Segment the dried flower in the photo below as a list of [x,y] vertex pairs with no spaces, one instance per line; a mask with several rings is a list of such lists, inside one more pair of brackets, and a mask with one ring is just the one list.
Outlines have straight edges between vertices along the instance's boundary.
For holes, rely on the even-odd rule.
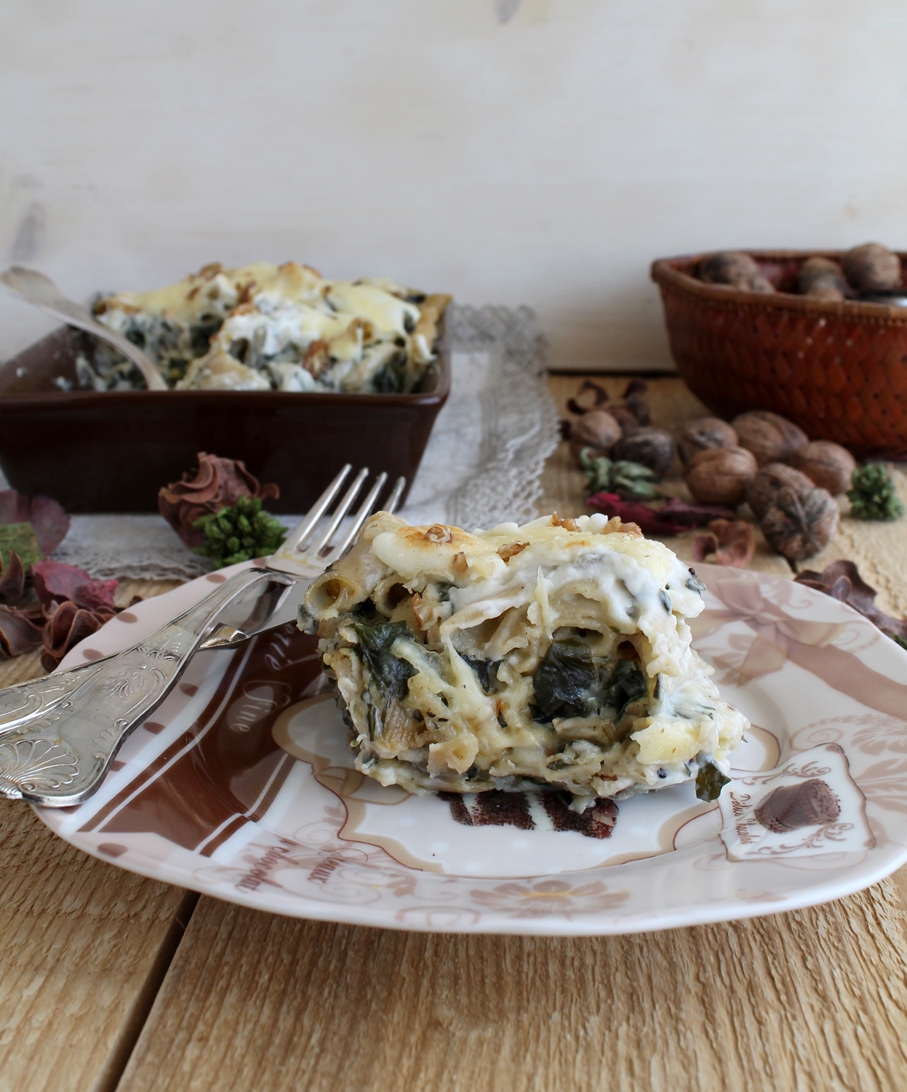
[[748,485],[756,475],[758,467],[754,456],[743,447],[731,448],[712,448],[701,451],[686,466],[685,479],[688,488],[696,500],[705,503],[725,505],[735,507],[743,501]]
[[796,581],[848,604],[866,617],[883,632],[902,645],[907,639],[907,620],[896,619],[882,612],[875,604],[876,590],[866,583],[860,575],[857,566],[851,560],[841,559],[831,563],[821,572],[805,570],[796,576]]
[[703,563],[711,554],[715,554],[715,564],[745,569],[754,555],[756,546],[753,525],[746,521],[738,520],[715,519],[709,523],[709,533],[695,536],[692,543],[693,560]]
[[651,469],[657,478],[661,479],[667,474],[674,462],[675,450],[673,439],[666,430],[657,426],[650,425],[640,427],[637,431],[618,440],[614,447],[612,454],[616,459],[633,462]]
[[184,474],[182,480],[162,488],[158,495],[158,509],[186,545],[194,548],[204,545],[204,533],[197,522],[204,516],[215,514],[233,505],[242,497],[257,497],[263,500],[280,496],[277,484],[269,483],[261,486],[258,479],[247,470],[243,462],[199,452],[198,457],[198,470]]
[[285,539],[285,532],[278,520],[262,509],[261,497],[240,496],[232,507],[222,509],[216,513],[206,515],[197,520],[195,525],[202,533],[205,540],[203,544],[195,548],[194,552],[213,559],[218,567],[234,564],[273,553]]
[[43,561],[32,566],[32,573],[35,589],[43,606],[53,601],[71,601],[81,608],[91,610],[103,608],[115,609],[113,595],[118,583],[115,579],[103,581],[92,578],[86,571],[74,566],[52,561]]
[[34,531],[41,554],[46,557],[53,553],[67,535],[70,524],[70,518],[58,502],[48,497],[38,496],[32,500],[12,489],[0,491],[0,525],[19,524],[30,524]]
[[0,599],[10,603],[14,603],[21,599],[24,593],[25,581],[25,569],[19,557],[15,552],[10,552],[7,565],[3,564],[2,557],[0,557]]
[[734,511],[722,507],[691,505],[672,497],[658,509],[644,503],[624,500],[615,493],[601,492],[589,497],[587,501],[588,506],[611,517],[618,517],[623,521],[637,524],[644,533],[665,536],[682,533],[694,528],[704,526],[714,519],[734,519]]
[[587,492],[592,493],[603,491],[615,492],[623,497],[646,499],[656,497],[660,495],[655,483],[656,479],[654,472],[650,469],[637,463],[622,460],[612,461],[606,457],[593,455],[588,447],[580,450],[579,459],[580,464],[587,477]]
[[40,601],[40,608],[0,608],[0,648],[9,656],[19,655],[43,646],[42,663],[46,670],[53,670],[72,647],[115,615],[120,609],[114,604],[113,593],[117,585],[117,580],[97,581],[82,569],[52,561],[33,563],[32,572],[35,589]]
[[701,451],[711,448],[729,448],[739,446],[738,436],[733,427],[723,420],[715,417],[703,417],[692,420],[686,428],[678,445],[678,450],[681,460],[685,464]]
[[41,661],[46,670],[52,671],[72,648],[82,640],[98,630],[118,612],[116,607],[100,607],[96,609],[83,608],[70,601],[60,603],[53,601],[45,609],[44,614],[46,621],[41,634],[43,648]]
[[831,539],[837,527],[839,511],[834,499],[827,490],[816,488],[801,497],[792,489],[785,487],[778,491],[764,515],[761,525],[763,533],[770,547],[793,562],[806,559],[819,552]]
[[816,485],[826,489],[835,496],[842,494],[846,491],[851,481],[856,465],[855,459],[845,447],[833,442],[820,440],[809,442],[788,458],[789,464],[807,476]]
[[7,657],[15,657],[34,650],[41,645],[43,629],[45,618],[42,610],[21,610],[0,605],[0,649]]
[[868,464],[853,471],[851,482],[853,487],[846,492],[851,504],[851,513],[855,518],[867,520],[895,520],[904,514],[905,509],[897,494],[895,482],[882,464]]

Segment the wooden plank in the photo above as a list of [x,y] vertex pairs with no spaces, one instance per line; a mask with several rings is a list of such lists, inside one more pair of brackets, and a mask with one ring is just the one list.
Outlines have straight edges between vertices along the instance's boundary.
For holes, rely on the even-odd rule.
[[[177,916],[187,917],[196,899],[177,888],[137,877],[84,854],[55,837],[26,805],[0,800],[0,1028],[0,1092],[62,1092],[114,1088],[182,932]],[[38,652],[0,663],[0,686],[42,674]],[[153,594],[172,585],[129,582],[119,591],[127,600],[134,594]]]
[[606,1089],[724,1092],[728,1089],[892,1089],[907,1084],[907,986],[903,973],[903,920],[890,882],[826,907],[739,923],[635,936],[594,939],[447,936],[402,933],[288,920],[202,898],[121,1083],[118,1092],[181,1092],[204,1089],[330,1092],[404,1089],[575,1092]]
[[[81,853],[54,836],[25,804],[3,801],[0,805],[0,858],[3,880],[0,905],[0,1091],[56,1092],[108,1087],[105,1078],[118,1076],[123,1060],[152,999],[144,992],[159,955],[171,950],[177,937],[168,933],[184,897],[183,890],[134,876]],[[166,967],[158,967],[157,981]]]

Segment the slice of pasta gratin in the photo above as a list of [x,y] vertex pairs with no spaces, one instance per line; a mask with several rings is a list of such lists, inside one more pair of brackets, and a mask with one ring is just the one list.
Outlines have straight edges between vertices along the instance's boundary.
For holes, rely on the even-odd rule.
[[573,809],[582,810],[599,798],[619,798],[695,779],[699,796],[713,800],[727,779],[727,754],[741,742],[748,721],[719,697],[708,667],[691,647],[686,619],[702,611],[701,584],[664,544],[645,539],[635,526],[598,515],[571,520],[554,516],[473,533],[442,525],[417,526],[380,512],[367,521],[355,547],[308,587],[300,613],[300,628],[320,634],[319,652],[351,734],[357,769],[385,785],[398,784],[410,792],[557,789],[573,794]]

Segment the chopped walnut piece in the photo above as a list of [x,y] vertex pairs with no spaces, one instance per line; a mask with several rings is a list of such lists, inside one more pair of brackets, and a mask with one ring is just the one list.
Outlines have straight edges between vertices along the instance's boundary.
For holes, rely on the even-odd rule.
[[423,538],[433,543],[440,544],[450,542],[452,537],[450,528],[441,524],[433,524],[423,532]]
[[421,630],[425,630],[426,620],[421,611],[423,601],[420,592],[414,592],[411,601],[411,607],[415,618]]
[[250,304],[252,299],[252,294],[256,284],[255,280],[251,280],[246,283],[239,286],[238,305],[243,305]]
[[[638,524],[634,522],[622,522],[619,517],[613,517],[606,526],[601,533],[608,533],[617,532],[639,536],[644,536],[644,532]],[[610,526],[616,522],[616,526]]]
[[303,363],[303,368],[316,377],[322,373],[328,364],[329,358],[329,348],[328,343],[324,340],[318,339],[311,343],[306,353]]
[[512,558],[528,547],[529,543],[523,542],[521,543],[514,543],[501,546],[497,551],[497,555],[507,562]]
[[205,265],[201,268],[196,276],[204,280],[210,280],[220,274],[223,268],[221,263],[216,262]]
[[468,568],[468,563],[465,554],[462,552],[458,552],[454,557],[452,563],[452,570],[456,573],[462,574],[466,572]]
[[562,518],[555,512],[552,516],[551,521],[553,526],[557,526],[562,527],[567,530],[575,532],[579,531],[579,527],[575,520],[571,518]]

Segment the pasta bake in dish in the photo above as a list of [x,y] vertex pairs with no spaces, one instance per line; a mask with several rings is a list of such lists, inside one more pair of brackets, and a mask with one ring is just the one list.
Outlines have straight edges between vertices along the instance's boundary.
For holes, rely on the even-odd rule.
[[[259,263],[228,270],[214,263],[176,284],[143,293],[121,293],[97,298],[93,307],[96,318],[143,348],[157,364],[169,386],[179,390],[266,390],[328,392],[404,393],[427,389],[432,378],[440,320],[451,297],[423,294],[384,279],[363,278],[355,281],[327,281],[311,268],[290,261],[280,266]],[[80,385],[103,390],[145,387],[136,368],[113,351],[103,346],[92,363],[83,356],[79,364]]]
[[574,810],[695,779],[700,797],[714,798],[727,778],[727,754],[741,742],[748,721],[719,697],[709,669],[692,648],[686,619],[702,611],[701,584],[664,544],[645,539],[636,526],[598,515],[565,520],[556,516],[469,533],[446,525],[416,526],[382,512],[367,522],[353,550],[310,584],[300,612],[300,627],[320,635],[319,651],[350,732],[357,768],[386,785],[397,784],[412,792],[556,789],[572,794]]

